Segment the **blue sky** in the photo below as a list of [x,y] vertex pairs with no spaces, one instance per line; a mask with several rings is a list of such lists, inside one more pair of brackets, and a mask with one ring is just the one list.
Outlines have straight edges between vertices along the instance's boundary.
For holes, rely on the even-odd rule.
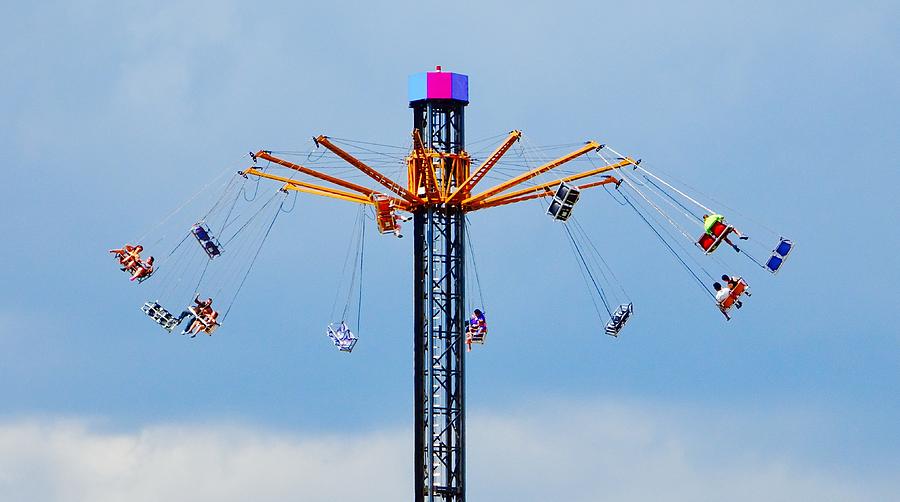
[[[615,268],[638,309],[634,321],[617,341],[602,335],[562,232],[533,205],[514,206],[471,215],[482,283],[491,316],[491,342],[467,359],[470,459],[474,466],[502,462],[495,449],[515,453],[525,462],[521,473],[546,473],[539,458],[591,458],[584,444],[619,444],[632,473],[652,462],[660,476],[681,465],[710,498],[739,499],[738,486],[771,486],[770,499],[831,494],[835,500],[866,499],[897,491],[900,382],[896,299],[898,235],[889,227],[898,215],[900,33],[897,4],[892,2],[457,3],[452,6],[402,1],[376,7],[353,3],[139,2],[126,6],[104,1],[3,6],[8,41],[0,49],[0,148],[7,154],[6,181],[0,185],[0,463],[18,457],[17,444],[42,444],[31,468],[0,478],[25,500],[153,499],[167,486],[166,476],[123,483],[117,493],[100,467],[67,496],[61,488],[51,496],[33,490],[36,485],[67,486],[72,465],[119,454],[139,465],[155,465],[130,449],[104,449],[116,441],[146,441],[163,452],[182,438],[209,435],[210,451],[256,458],[254,449],[228,450],[241,437],[264,453],[268,444],[288,444],[282,462],[302,464],[346,451],[394,459],[374,479],[386,501],[408,494],[407,442],[411,441],[411,239],[376,238],[371,231],[360,347],[350,356],[336,353],[322,333],[338,285],[340,263],[327,245],[346,242],[356,209],[338,202],[300,197],[296,211],[281,216],[227,324],[214,338],[191,341],[163,334],[136,310],[145,299],[111,264],[105,250],[146,230],[221,172],[246,168],[246,151],[307,149],[316,134],[404,145],[411,125],[406,101],[406,75],[439,65],[471,76],[468,136],[471,140],[521,129],[532,145],[598,140],[674,174],[753,218],[783,232],[799,244],[784,271],[776,278],[752,275],[755,294],[738,317],[727,325],[639,220],[600,191],[585,195],[576,213]],[[483,469],[470,471],[472,495],[486,500],[541,500],[539,493],[560,493],[573,473],[541,476],[535,493],[496,493]],[[283,479],[275,471],[263,471],[232,492],[258,493],[267,472],[273,501],[297,490],[315,494],[328,474]],[[640,479],[624,474],[606,480],[621,499],[648,500]],[[533,432],[587,426],[594,432],[584,442],[535,438]],[[704,498],[687,483],[672,490],[673,498]],[[67,464],[58,449],[84,444]],[[451,15],[451,22],[425,23],[426,18]],[[499,477],[515,484],[520,474],[506,471]],[[213,472],[203,479],[212,486],[222,483]]]

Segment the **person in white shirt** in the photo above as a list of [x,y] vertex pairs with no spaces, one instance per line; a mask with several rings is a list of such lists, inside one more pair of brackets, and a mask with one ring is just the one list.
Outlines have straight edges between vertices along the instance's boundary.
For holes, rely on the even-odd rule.
[[715,295],[716,301],[720,304],[724,302],[731,292],[731,289],[727,287],[723,287],[721,283],[717,282],[713,283],[713,288],[716,292]]

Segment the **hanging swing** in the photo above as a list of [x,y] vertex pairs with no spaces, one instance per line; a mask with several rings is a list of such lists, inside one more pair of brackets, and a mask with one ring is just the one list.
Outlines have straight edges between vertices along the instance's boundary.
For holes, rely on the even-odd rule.
[[198,222],[191,227],[191,232],[211,260],[221,255],[222,249],[221,245],[215,237],[213,237],[206,223],[202,222]]
[[794,245],[792,241],[783,237],[781,237],[772,254],[766,264],[765,268],[773,274],[776,274],[780,269],[787,257],[793,249]]
[[144,259],[140,256],[144,248],[140,244],[133,246],[127,243],[121,248],[109,250],[120,266],[120,270],[131,276],[131,281],[136,281],[140,284],[151,277],[155,271],[154,266],[154,256]]
[[[604,331],[608,336],[617,337],[630,319],[634,311],[633,304],[616,278],[612,269],[600,254],[589,235],[575,218],[565,225],[565,230],[574,253],[578,261],[579,267],[586,284],[597,294],[590,296],[598,314],[602,316],[595,298],[599,298],[609,318],[604,326]],[[616,307],[612,308],[610,300],[620,300]],[[613,285],[617,286],[618,291],[614,293]],[[603,287],[600,282],[605,282],[607,287]],[[617,296],[613,299],[609,296]]]
[[[477,262],[470,227],[468,216],[465,216],[464,223],[466,229],[465,233],[466,237],[465,241],[468,249],[467,258],[473,270],[480,303],[479,307],[472,308],[470,317],[466,321],[465,343],[467,348],[467,352],[471,352],[473,344],[485,345],[488,328],[486,320],[484,296],[477,267]],[[470,299],[473,295],[472,291],[466,291],[465,297]]]
[[[345,259],[341,280],[342,285],[346,276],[348,267],[352,270],[347,290],[347,297],[341,315],[341,320],[329,323],[326,329],[326,334],[340,351],[350,353],[355,347],[359,337],[351,331],[347,323],[348,317],[354,302],[354,291],[358,292],[355,299],[357,314],[356,325],[359,330],[361,326],[361,307],[363,288],[363,280],[365,241],[365,222],[367,215],[365,206],[360,206]],[[336,292],[332,310],[332,318],[334,318],[338,298],[340,294],[340,289]],[[376,219],[378,218],[376,207]],[[351,253],[353,257],[351,264]]]

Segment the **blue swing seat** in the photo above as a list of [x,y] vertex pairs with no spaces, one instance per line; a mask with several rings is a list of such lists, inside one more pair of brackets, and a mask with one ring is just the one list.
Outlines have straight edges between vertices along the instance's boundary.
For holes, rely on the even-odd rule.
[[794,245],[792,241],[782,237],[772,252],[771,256],[766,263],[766,269],[775,275],[780,269],[787,257],[793,249]]
[[207,227],[204,223],[197,223],[191,227],[191,232],[200,244],[210,259],[213,259],[221,254],[221,246],[216,238],[211,235]]

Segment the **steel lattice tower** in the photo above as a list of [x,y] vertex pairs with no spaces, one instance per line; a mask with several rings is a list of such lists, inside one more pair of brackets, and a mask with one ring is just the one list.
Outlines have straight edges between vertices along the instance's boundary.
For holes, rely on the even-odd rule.
[[[414,371],[415,467],[416,501],[465,501],[465,347],[464,343],[466,315],[465,298],[465,215],[460,205],[442,204],[423,207],[414,212]],[[412,102],[414,128],[423,140],[426,149],[451,154],[464,153],[464,108],[468,102],[454,99],[425,99]],[[440,178],[452,168],[447,165],[437,165],[436,173]]]

